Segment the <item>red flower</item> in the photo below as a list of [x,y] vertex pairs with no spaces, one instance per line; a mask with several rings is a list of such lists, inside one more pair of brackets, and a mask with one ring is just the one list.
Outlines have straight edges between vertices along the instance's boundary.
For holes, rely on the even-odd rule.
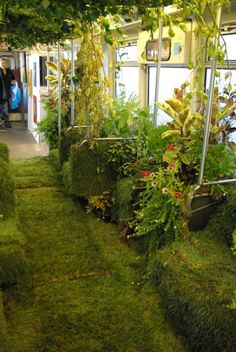
[[140,172],[140,176],[142,177],[146,177],[150,175],[150,172],[147,170],[143,170]]
[[172,162],[168,164],[168,168],[171,169],[173,169],[174,168],[176,164]]
[[177,192],[175,194],[175,199],[177,199],[181,198],[181,193]]
[[168,150],[173,151],[175,149],[174,145],[168,145],[167,148]]

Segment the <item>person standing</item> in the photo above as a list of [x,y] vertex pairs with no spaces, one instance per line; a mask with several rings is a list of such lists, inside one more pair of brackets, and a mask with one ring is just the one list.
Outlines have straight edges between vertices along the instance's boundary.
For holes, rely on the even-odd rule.
[[12,71],[8,66],[8,62],[6,58],[0,58],[0,118],[3,122],[4,120],[5,127],[10,128],[11,126],[9,119],[9,109],[10,95],[10,91],[11,85],[15,85],[16,83],[14,75]]

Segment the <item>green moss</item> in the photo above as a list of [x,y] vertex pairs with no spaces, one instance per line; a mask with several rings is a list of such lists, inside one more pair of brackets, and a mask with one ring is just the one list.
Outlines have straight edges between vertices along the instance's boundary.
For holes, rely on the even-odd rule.
[[232,246],[233,239],[232,236],[233,233],[236,228],[235,220],[236,218],[236,192],[235,185],[228,187],[228,192],[226,200],[223,204],[218,207],[217,211],[211,219],[207,228],[208,234],[211,238],[216,239],[222,241],[228,245],[229,247]]
[[1,290],[0,292],[0,352],[3,352],[10,351],[8,342],[7,329],[4,312],[3,299],[3,295]]
[[103,142],[91,148],[87,145],[78,146],[74,145],[72,146],[69,160],[69,164],[66,165],[63,171],[63,176],[65,187],[69,192],[69,194],[77,196],[89,198],[90,196],[99,195],[113,187],[116,180],[116,174],[108,163],[107,144]]
[[3,218],[7,218],[8,217],[14,212],[15,204],[15,200],[14,185],[12,177],[12,173],[8,162],[1,158],[0,159],[0,214]]
[[59,164],[60,168],[62,167],[65,162],[69,159],[70,149],[71,145],[77,144],[78,143],[85,139],[85,129],[74,127],[76,128],[70,128],[62,131],[62,134],[59,140],[59,144],[58,148],[59,152]]
[[[15,187],[19,189],[30,188],[48,187],[52,186],[53,187],[58,179],[57,175],[49,163],[48,158],[37,157],[23,160],[23,167],[22,164],[22,160],[15,160],[14,163],[12,161],[12,170],[14,178]],[[14,176],[17,175],[17,177]]]
[[18,247],[20,246],[14,245],[10,245],[8,246],[2,246],[0,249],[0,283],[6,285],[11,285],[21,281],[23,276],[26,274],[26,270],[27,264],[23,248]]
[[25,241],[21,233],[18,228],[16,219],[11,217],[6,220],[0,222],[0,284],[11,285],[21,281],[27,272],[28,264],[25,256],[24,247]]
[[9,162],[9,153],[8,148],[6,144],[0,143],[0,157],[7,162]]
[[[21,223],[21,228],[26,237],[26,250],[30,264],[29,281],[24,280],[18,286],[16,291],[12,291],[12,308],[7,320],[11,347],[13,352],[36,352],[40,351],[61,352],[117,352],[157,352],[185,352],[187,349],[181,337],[174,333],[170,322],[166,319],[162,306],[162,301],[155,288],[145,275],[145,259],[117,239],[115,227],[99,221],[91,215],[86,215],[79,206],[61,192],[54,183],[54,187],[28,188],[17,190],[18,202],[18,211]],[[46,165],[38,165],[37,176],[40,184],[40,175]],[[21,169],[17,163],[17,169],[21,178],[25,163],[23,161]]]
[[236,338],[235,334],[236,326],[236,310],[230,308],[236,288],[235,276],[236,270],[236,265],[235,260],[229,250],[226,246],[209,239],[207,233],[199,233],[197,237],[192,239],[192,243],[184,242],[177,242],[170,246],[158,252],[155,258],[152,262],[151,269],[158,284],[158,287],[164,299],[168,314],[177,328],[179,328],[186,337],[192,351],[213,352],[229,352],[233,351],[236,345]]

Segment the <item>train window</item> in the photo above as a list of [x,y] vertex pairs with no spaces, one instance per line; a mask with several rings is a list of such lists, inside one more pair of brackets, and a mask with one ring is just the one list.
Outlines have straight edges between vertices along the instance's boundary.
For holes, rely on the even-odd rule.
[[119,62],[137,62],[137,45],[128,45],[130,46],[120,47],[118,48],[116,52],[116,61]]
[[[219,72],[219,77],[216,77],[215,82],[215,87],[216,85],[219,89],[219,95],[227,99],[231,98],[235,103],[236,101],[236,96],[234,92],[235,92],[236,88],[236,67],[235,69],[231,68],[233,69],[222,69],[218,70]],[[208,91],[210,82],[211,69],[206,69],[206,81],[205,83],[206,91]],[[234,132],[229,134],[229,140],[234,142],[235,144],[236,142],[236,132]],[[236,122],[233,118],[230,124],[231,126],[236,128]],[[225,103],[221,103],[223,109]]]
[[138,96],[138,89],[139,73],[138,66],[122,66],[116,75],[116,97],[119,97],[123,91],[125,92],[126,100],[128,100],[131,95],[135,95]]
[[137,61],[137,44],[133,43],[117,49],[116,54],[116,60],[120,67],[116,73],[115,82],[115,89],[116,87],[115,96],[117,97],[121,96],[122,93],[125,92],[125,99],[128,100],[130,96],[138,96],[139,82],[139,71]]
[[[40,78],[40,85],[41,87],[46,86],[47,86],[47,80],[45,78],[47,75],[47,68],[45,62],[47,61],[47,57],[45,56],[40,56],[39,58],[39,62]],[[50,57],[49,61],[54,61],[56,60],[52,57]]]
[[236,53],[235,49],[236,43],[236,33],[232,34],[226,34],[222,35],[221,40],[221,44],[225,45],[226,47],[227,56],[226,54],[225,56],[225,60],[230,60],[228,61],[236,60]]
[[[189,69],[182,67],[161,67],[160,76],[160,89],[161,87],[158,101],[163,102],[173,96],[174,88],[179,88],[184,82],[189,81],[191,72]],[[156,77],[156,67],[152,66],[149,66],[148,71],[148,104],[151,108],[151,112],[155,111],[154,110],[155,93]],[[172,119],[166,114],[159,109],[158,114],[159,118],[158,120],[159,124],[164,124]]]

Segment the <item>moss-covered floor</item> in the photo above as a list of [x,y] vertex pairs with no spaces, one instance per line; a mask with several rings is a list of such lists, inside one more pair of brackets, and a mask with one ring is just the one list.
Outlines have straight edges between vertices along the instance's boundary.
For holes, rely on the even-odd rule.
[[16,286],[6,290],[4,294],[8,302],[5,313],[9,338],[9,347],[6,352],[96,352],[184,352],[188,350],[180,336],[174,331],[163,310],[161,298],[145,273],[144,259],[133,250],[119,240],[116,235],[116,229],[110,224],[105,224],[90,215],[86,215],[80,206],[64,195],[46,158],[25,159],[13,162],[13,169],[17,191],[17,208],[21,229],[26,238],[25,250],[30,269],[27,278],[22,278],[22,282]]

